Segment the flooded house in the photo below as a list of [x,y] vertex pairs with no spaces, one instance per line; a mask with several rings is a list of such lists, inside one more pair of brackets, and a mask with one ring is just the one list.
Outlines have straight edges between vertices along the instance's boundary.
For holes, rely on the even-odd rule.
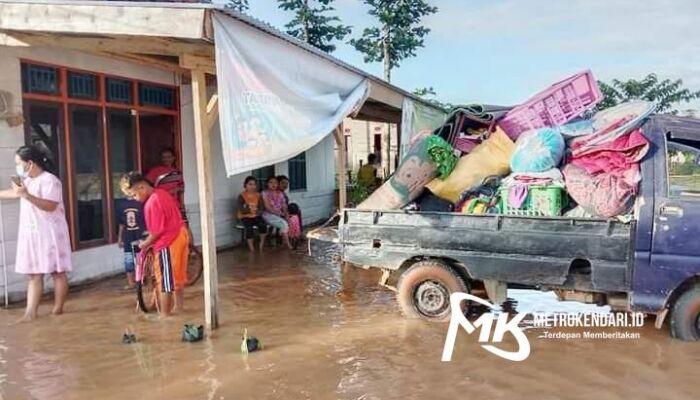
[[[197,4],[73,1],[0,1],[0,173],[7,187],[14,172],[14,151],[25,143],[42,147],[50,160],[51,169],[62,181],[73,252],[74,270],[69,277],[72,285],[123,272],[122,252],[117,245],[116,205],[123,197],[117,184],[122,173],[133,170],[147,171],[159,162],[160,149],[173,147],[186,184],[184,200],[196,244],[203,244],[207,268],[216,270],[215,249],[238,244],[242,234],[236,227],[234,204],[246,176],[251,174],[261,181],[272,175],[288,175],[291,183],[290,198],[303,209],[305,225],[329,218],[335,209],[336,174],[336,147],[340,136],[331,134],[305,151],[285,161],[227,177],[222,150],[222,136],[215,114],[217,88],[213,15],[234,20],[291,49],[302,49],[301,56],[314,59],[330,71],[337,69],[366,80],[369,90],[356,119],[400,125],[403,100],[420,101],[405,91],[346,64],[255,19],[213,5]],[[18,300],[25,294],[25,281],[14,269],[19,203],[3,200],[1,209],[2,297]]]

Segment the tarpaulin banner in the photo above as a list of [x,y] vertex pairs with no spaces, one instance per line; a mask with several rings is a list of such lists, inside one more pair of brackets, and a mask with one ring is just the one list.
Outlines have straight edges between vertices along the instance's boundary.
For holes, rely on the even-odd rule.
[[430,134],[444,123],[447,113],[439,110],[433,107],[429,107],[413,101],[408,98],[404,98],[402,114],[400,158],[402,160],[408,152],[412,145],[416,143],[421,137],[426,136]]
[[214,13],[214,26],[219,104],[219,117],[226,170],[228,176],[245,173],[257,168],[287,160],[312,147],[333,131],[346,117],[359,109],[369,93],[369,82],[363,77],[289,42],[266,33],[244,22],[219,13]]

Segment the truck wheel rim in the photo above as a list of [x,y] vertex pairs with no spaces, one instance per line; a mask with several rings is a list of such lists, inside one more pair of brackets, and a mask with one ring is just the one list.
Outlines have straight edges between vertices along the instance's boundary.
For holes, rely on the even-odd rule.
[[449,306],[449,290],[444,285],[439,282],[433,281],[425,281],[419,285],[415,292],[414,299],[419,312],[427,316],[433,317],[443,314]]

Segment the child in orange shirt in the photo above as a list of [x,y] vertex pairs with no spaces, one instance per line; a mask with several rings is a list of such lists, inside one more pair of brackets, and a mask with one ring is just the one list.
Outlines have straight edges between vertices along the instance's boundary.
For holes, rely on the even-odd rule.
[[256,178],[252,176],[248,176],[244,182],[244,192],[241,193],[238,199],[238,217],[244,226],[247,243],[250,253],[255,251],[254,243],[255,239],[255,227],[257,227],[260,238],[259,250],[263,251],[265,240],[267,233],[267,225],[263,219],[262,214],[264,207],[261,194],[257,191],[257,182]]

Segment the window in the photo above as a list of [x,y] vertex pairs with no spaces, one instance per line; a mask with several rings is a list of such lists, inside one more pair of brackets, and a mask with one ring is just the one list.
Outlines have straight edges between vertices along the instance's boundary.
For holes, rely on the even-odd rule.
[[672,142],[667,143],[668,176],[669,194],[676,197],[681,196],[696,196],[700,198],[700,150],[692,147]]
[[121,103],[128,104],[132,103],[132,97],[131,93],[132,89],[132,85],[130,81],[118,79],[110,78],[106,78],[107,101],[113,103]]
[[[116,202],[123,197],[118,182],[124,172],[138,169],[139,165],[151,167],[161,147],[168,146],[180,152],[178,94],[175,87],[140,82],[130,79],[108,76],[98,73],[72,70],[64,67],[39,65],[32,62],[22,62],[21,67],[25,124],[25,142],[41,148],[49,160],[49,171],[61,178],[64,190],[64,201],[74,249],[96,246],[115,242],[117,229],[113,213],[116,208]],[[146,96],[137,103],[137,89]]]
[[174,90],[166,87],[152,85],[140,84],[139,95],[140,101],[140,105],[163,108],[174,108],[174,98],[175,100]]
[[48,160],[48,171],[57,176],[65,180],[65,169],[62,162],[64,158],[63,154],[63,148],[64,138],[63,129],[62,108],[58,105],[50,103],[33,103],[29,102],[24,105],[24,115],[28,122],[25,131],[25,143],[29,145],[33,145],[40,149],[46,156]]
[[72,106],[70,114],[70,125],[73,142],[81,144],[72,148],[72,158],[74,169],[73,173],[78,233],[78,241],[87,242],[105,239],[105,205],[104,201],[105,197],[103,173],[103,151],[101,117],[100,109],[93,107]]
[[306,177],[306,153],[304,152],[289,160],[288,162],[288,166],[290,185],[290,191],[306,190],[307,186]]
[[136,150],[135,124],[134,118],[128,110],[108,110],[108,130],[109,136],[110,162],[112,189],[112,195],[114,199],[121,199],[125,197],[119,185],[122,175],[126,173],[137,169],[136,164],[137,159]]
[[68,74],[68,93],[71,98],[88,99],[94,100],[98,98],[97,82],[97,78],[95,75],[82,73],[70,72]]
[[275,168],[273,164],[269,166],[263,167],[252,171],[251,175],[257,179],[258,185],[258,189],[261,191],[267,189],[267,180],[271,177],[275,176]]
[[51,95],[58,94],[59,90],[58,76],[58,72],[57,68],[41,66],[30,64],[22,64],[21,68],[22,78],[22,86],[25,93],[47,94]]

